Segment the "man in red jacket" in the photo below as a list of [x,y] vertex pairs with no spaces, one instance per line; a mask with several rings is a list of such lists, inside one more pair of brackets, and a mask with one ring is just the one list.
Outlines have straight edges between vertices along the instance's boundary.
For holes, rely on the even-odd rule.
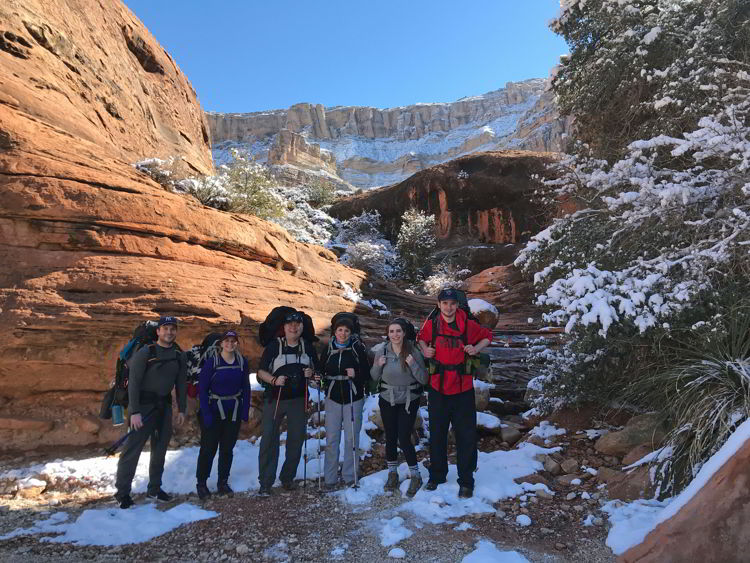
[[466,368],[466,356],[475,356],[491,342],[492,332],[475,321],[469,319],[466,313],[458,307],[458,293],[451,288],[441,290],[438,296],[439,313],[435,319],[427,319],[418,335],[418,344],[431,365],[428,387],[428,402],[430,442],[430,454],[429,481],[425,486],[425,490],[435,490],[439,484],[445,483],[448,471],[447,454],[447,439],[449,427],[453,425],[456,440],[459,496],[466,499],[473,495],[474,481],[473,474],[477,461],[476,436],[476,413],[473,377]]

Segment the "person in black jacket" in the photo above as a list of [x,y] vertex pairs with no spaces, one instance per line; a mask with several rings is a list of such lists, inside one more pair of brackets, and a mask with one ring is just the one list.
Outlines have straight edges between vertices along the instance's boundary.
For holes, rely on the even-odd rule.
[[261,496],[268,496],[276,479],[280,444],[280,426],[283,419],[287,418],[286,458],[279,475],[284,490],[293,490],[298,487],[294,480],[300,460],[306,431],[307,419],[305,399],[308,380],[314,378],[314,370],[318,364],[317,355],[313,344],[303,339],[303,314],[297,311],[288,314],[283,323],[284,336],[271,341],[264,349],[257,375],[259,381],[263,383],[265,388],[263,405],[262,434],[259,452],[259,479]]
[[[366,347],[353,332],[353,324],[350,318],[344,317],[336,320],[336,324],[332,328],[332,336],[329,345],[321,358],[324,386],[326,390],[325,413],[326,445],[324,469],[325,484],[327,488],[335,487],[338,480],[339,449],[342,425],[344,430],[345,440],[343,458],[342,478],[347,485],[354,483],[358,472],[359,450],[359,436],[361,427],[365,392],[369,377],[369,365]],[[355,444],[357,448],[356,457],[354,453]],[[352,424],[352,408],[354,421]]]

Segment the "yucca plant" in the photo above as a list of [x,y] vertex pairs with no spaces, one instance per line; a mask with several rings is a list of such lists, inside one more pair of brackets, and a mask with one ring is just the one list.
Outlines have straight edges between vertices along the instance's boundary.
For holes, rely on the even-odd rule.
[[673,452],[657,463],[656,476],[660,498],[665,498],[679,492],[687,486],[702,466],[724,443],[737,426],[750,416],[750,302],[746,301],[729,308],[712,320],[664,346],[666,368],[657,369],[631,386],[629,395],[636,402],[660,407],[672,430],[666,444]]

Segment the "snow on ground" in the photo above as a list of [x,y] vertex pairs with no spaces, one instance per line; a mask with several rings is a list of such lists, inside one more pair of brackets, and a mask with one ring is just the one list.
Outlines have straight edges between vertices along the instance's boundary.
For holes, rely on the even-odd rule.
[[537,436],[545,440],[547,444],[547,440],[552,437],[566,434],[566,430],[563,428],[558,428],[553,424],[546,421],[542,421],[530,431],[530,434]]
[[380,531],[381,545],[384,547],[388,547],[396,544],[402,540],[414,535],[412,531],[405,527],[403,518],[398,516],[388,519],[381,519],[379,523],[381,528]]
[[[543,484],[516,483],[514,479],[534,473],[542,469],[542,463],[535,458],[541,454],[548,454],[559,450],[559,448],[544,448],[528,443],[518,449],[509,451],[479,452],[478,471],[474,474],[475,480],[474,497],[467,499],[458,499],[457,469],[455,465],[450,465],[446,483],[439,486],[436,491],[419,490],[413,499],[401,505],[398,511],[411,513],[421,522],[436,524],[471,514],[496,512],[492,504],[502,499],[518,496],[528,491],[547,489]],[[346,489],[337,493],[343,501],[356,505],[369,504],[375,496],[383,494],[383,486],[387,478],[387,469],[364,477],[360,480],[358,489]],[[409,484],[407,463],[402,463],[398,469],[402,482],[400,488],[404,495]],[[422,477],[426,479],[426,470],[421,467]]]
[[499,551],[492,541],[485,540],[481,540],[477,542],[475,550],[463,558],[461,563],[529,563],[526,558],[516,551]]
[[[71,477],[89,483],[95,488],[103,492],[114,493],[114,481],[118,458],[103,456],[78,460],[57,460],[10,471],[0,474],[0,478],[12,478],[20,480],[42,476],[65,478]],[[195,472],[199,446],[167,451],[162,488],[169,493],[186,494],[195,491]],[[258,489],[258,456],[260,444],[259,439],[254,442],[243,440],[238,441],[234,450],[234,458],[229,484],[236,491],[246,491]],[[366,431],[377,427],[368,419],[372,411],[378,408],[377,397],[371,396],[365,400],[362,428],[360,432],[359,448],[364,452],[370,451],[373,441]],[[148,480],[149,452],[143,452],[140,457],[133,485],[133,493],[145,493]],[[307,445],[307,480],[318,479],[317,438],[309,438]],[[216,455],[208,486],[214,486],[216,482],[218,457]],[[282,442],[279,455],[279,469],[285,460],[285,446]],[[296,478],[301,480],[304,475],[304,460],[298,466]],[[310,386],[310,397],[318,398],[318,390]],[[343,460],[344,449],[344,434],[342,431],[340,455]],[[326,438],[321,438],[321,467]],[[317,435],[317,428],[308,426],[308,435]],[[251,377],[254,386],[258,382]]]
[[405,558],[406,554],[404,550],[400,548],[393,548],[388,552],[388,556],[392,558],[400,559]]
[[617,555],[642,542],[645,538],[656,526],[672,517],[694,497],[720,468],[750,439],[750,418],[737,428],[717,453],[712,456],[702,467],[691,483],[676,497],[664,501],[650,500],[639,500],[629,503],[622,503],[618,501],[611,501],[601,508],[608,514],[612,527],[609,532],[606,543],[613,551]]
[[[164,534],[184,524],[216,517],[217,513],[201,509],[189,503],[184,503],[165,511],[159,511],[153,503],[134,507],[128,510],[122,510],[117,507],[85,510],[74,522],[68,522],[69,517],[68,513],[62,512],[53,513],[48,519],[38,521],[30,528],[18,529],[0,537],[3,540],[22,535],[45,535],[42,541],[83,545],[111,546],[145,542],[153,538]],[[58,534],[50,538],[49,534]]]

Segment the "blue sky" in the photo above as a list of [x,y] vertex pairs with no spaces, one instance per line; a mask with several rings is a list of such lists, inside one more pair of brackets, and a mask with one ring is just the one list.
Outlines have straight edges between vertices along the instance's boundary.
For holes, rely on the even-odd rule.
[[202,105],[208,111],[245,112],[282,108],[301,102],[321,103],[326,106],[347,105],[390,107],[423,102],[444,102],[497,89],[509,81],[546,76],[568,47],[546,27],[559,10],[559,0],[432,0],[383,0],[376,2],[327,0],[322,2],[234,0],[124,0],[174,58],[195,87]]

